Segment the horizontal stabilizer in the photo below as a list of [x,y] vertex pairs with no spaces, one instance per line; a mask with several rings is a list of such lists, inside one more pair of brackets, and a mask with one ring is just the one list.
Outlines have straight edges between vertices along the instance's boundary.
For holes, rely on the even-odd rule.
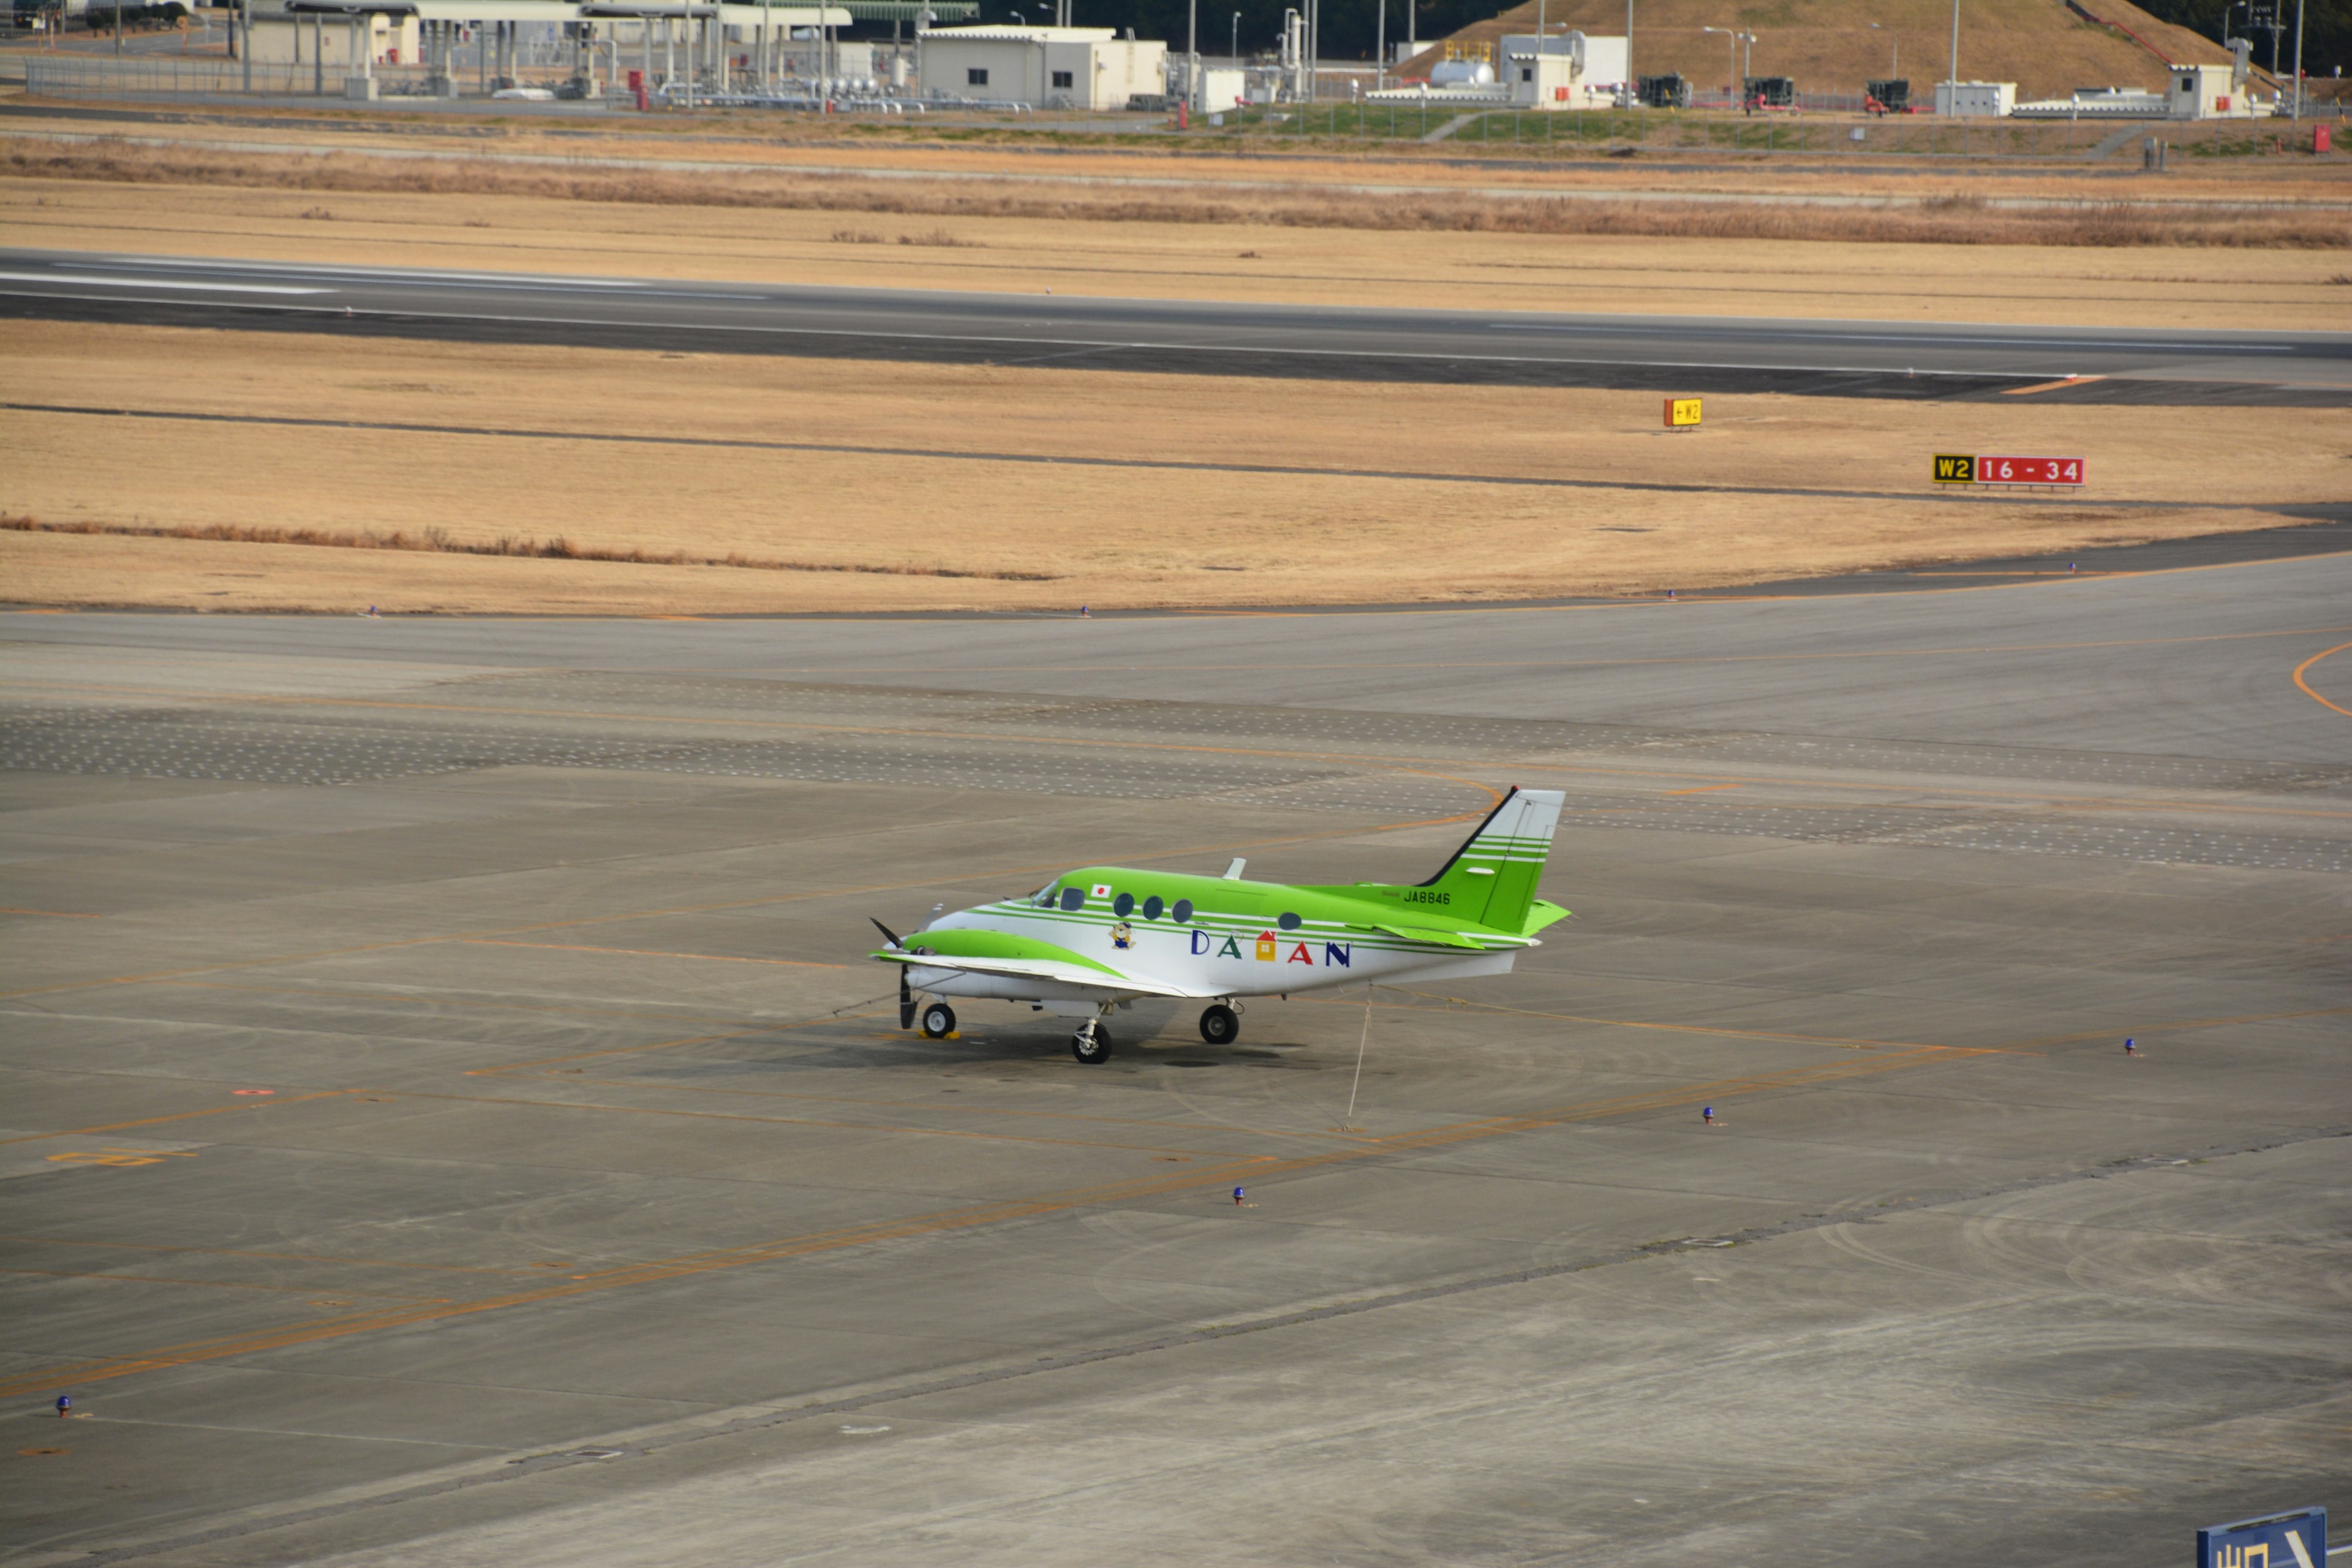
[[1531,937],[1537,932],[1563,919],[1570,918],[1572,912],[1546,900],[1533,900],[1528,914],[1520,929],[1520,935]]

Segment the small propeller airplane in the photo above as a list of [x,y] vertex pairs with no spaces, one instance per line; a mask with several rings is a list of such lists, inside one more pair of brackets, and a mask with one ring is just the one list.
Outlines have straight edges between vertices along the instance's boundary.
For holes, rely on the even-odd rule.
[[869,956],[899,966],[899,1025],[941,1039],[957,1027],[950,997],[1028,1002],[1034,1009],[1082,1019],[1071,1045],[1078,1062],[1099,1065],[1112,1054],[1107,1016],[1141,997],[1208,1000],[1198,1025],[1204,1040],[1221,1046],[1239,1036],[1238,998],[1332,988],[1349,984],[1452,979],[1509,973],[1519,950],[1539,944],[1535,934],[1570,913],[1535,896],[1562,807],[1561,791],[1513,789],[1433,879],[1412,885],[1297,886],[1242,879],[1244,859],[1234,858],[1222,879],[1099,866],[1071,870],[1035,892],[942,915],[905,939],[875,920],[888,945]]

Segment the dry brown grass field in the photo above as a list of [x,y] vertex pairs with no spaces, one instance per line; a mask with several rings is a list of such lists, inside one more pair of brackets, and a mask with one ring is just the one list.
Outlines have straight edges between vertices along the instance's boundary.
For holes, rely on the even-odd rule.
[[[1699,437],[1665,437],[1647,395],[1160,377],[1093,372],[676,355],[16,323],[0,328],[11,403],[223,415],[206,422],[16,410],[0,413],[0,567],[13,601],[195,608],[661,614],[1369,603],[1717,589],[1779,577],[2273,525],[2270,505],[2342,494],[2342,443],[2305,443],[2244,482],[2221,480],[2200,454],[2273,431],[2275,412],[1718,397]],[[540,272],[1312,303],[2175,327],[2252,325],[2352,330],[2339,185],[2305,169],[2268,165],[2169,180],[2132,211],[2018,214],[1965,202],[1893,213],[1739,202],[1757,193],[1923,194],[1917,173],[1797,163],[1539,170],[1391,151],[1368,155],[844,138],[794,121],[660,120],[582,137],[568,127],[337,120],[336,145],[563,154],[567,168],[317,155],[320,115],[232,116],[138,132],[171,143],[0,142],[0,221],[20,247]],[[1936,498],[1924,478],[1931,450],[2029,444],[2086,453],[2095,486],[2079,506]],[[1553,182],[1624,197],[1607,205],[1519,203],[1508,223],[1470,222],[1486,189]],[[1977,195],[2079,194],[2076,171],[1972,168]],[[195,145],[224,135],[285,147],[283,155]],[[2252,216],[2210,205],[2252,193],[2279,209]],[[1658,203],[1661,181],[1724,202]]]
[[[658,614],[1366,603],[1689,591],[1769,578],[2271,526],[2263,505],[2342,494],[2344,443],[2304,443],[2242,482],[2220,477],[2201,454],[2268,430],[2275,411],[1717,397],[1698,436],[1663,434],[1654,398],[1592,391],[1402,386],[376,342],[214,331],[9,322],[0,331],[12,402],[226,415],[206,422],[9,410],[0,414],[0,511],[52,526],[424,535],[478,544],[563,538],[568,548],[789,562],[792,568],[662,565],[78,533],[0,531],[0,569],[16,603],[141,605],[193,608]],[[1929,453],[2028,442],[2086,453],[2095,487],[2079,506],[1947,500],[1927,493]],[[1481,483],[1494,477],[1579,481],[1584,489]],[[1662,481],[1716,488],[1691,494],[1614,488]],[[2126,510],[2131,498],[2201,502],[2179,510]],[[241,420],[354,420],[337,429]],[[746,445],[655,445],[630,436]]]
[[2178,327],[2242,325],[2352,330],[2352,260],[2340,253],[2289,249],[1932,245],[1412,230],[1361,231],[1239,221],[1223,224],[1074,217],[937,216],[417,192],[357,192],[0,177],[0,223],[16,245],[63,249],[707,279],[1369,305]]

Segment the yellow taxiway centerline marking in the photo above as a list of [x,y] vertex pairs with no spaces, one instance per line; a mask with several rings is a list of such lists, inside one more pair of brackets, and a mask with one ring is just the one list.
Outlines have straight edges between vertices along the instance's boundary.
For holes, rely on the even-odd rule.
[[2352,643],[2344,643],[2325,650],[2304,660],[2291,674],[2294,685],[2321,705],[2347,717],[2352,717],[2352,709],[2347,709],[2321,695],[2305,679],[2308,670],[2323,660],[2351,647]]

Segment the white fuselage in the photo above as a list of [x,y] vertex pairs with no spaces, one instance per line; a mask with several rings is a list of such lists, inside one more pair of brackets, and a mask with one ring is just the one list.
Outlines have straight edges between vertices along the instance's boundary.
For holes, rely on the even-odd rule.
[[[1056,946],[1110,967],[1099,984],[982,974],[913,963],[908,976],[913,988],[939,995],[994,998],[1043,1004],[1090,1002],[1108,994],[1168,994],[1211,999],[1307,992],[1359,984],[1448,980],[1509,973],[1517,949],[1479,952],[1420,943],[1331,921],[1307,920],[1289,931],[1242,916],[1202,911],[1188,922],[1076,915],[1009,900],[949,914],[932,922],[926,930],[981,929]],[[1142,987],[1122,985],[1121,975],[1150,984]],[[915,947],[922,942],[919,931],[906,940]]]

